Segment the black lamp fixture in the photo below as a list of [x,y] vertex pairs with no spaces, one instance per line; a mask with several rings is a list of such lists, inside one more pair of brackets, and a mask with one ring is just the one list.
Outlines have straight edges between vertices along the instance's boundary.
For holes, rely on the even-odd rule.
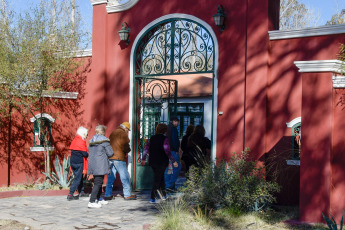
[[126,45],[129,45],[130,41],[129,38],[130,28],[126,22],[123,22],[122,25],[122,29],[119,31],[118,31],[120,38],[121,41],[126,41]]
[[225,28],[225,23],[224,25],[226,15],[225,15],[223,6],[222,5],[218,5],[218,7],[217,14],[213,15],[214,21],[216,26],[220,27],[220,31],[222,32]]

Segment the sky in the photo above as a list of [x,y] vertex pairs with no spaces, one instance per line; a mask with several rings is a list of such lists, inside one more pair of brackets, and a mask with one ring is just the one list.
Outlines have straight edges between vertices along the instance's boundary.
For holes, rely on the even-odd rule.
[[301,3],[305,4],[307,8],[313,10],[314,12],[320,16],[320,17],[317,23],[317,26],[321,26],[326,24],[326,22],[330,20],[333,14],[340,13],[342,9],[345,9],[345,0],[297,0]]
[[[88,32],[91,34],[92,32],[92,5],[89,0],[76,0],[76,4],[81,14],[82,19],[87,27]],[[22,12],[26,10],[31,6],[35,6],[41,1],[39,0],[8,0],[11,9],[15,9],[16,12]],[[89,44],[89,49],[91,48],[91,44]],[[65,1],[69,1],[71,0],[67,0]]]

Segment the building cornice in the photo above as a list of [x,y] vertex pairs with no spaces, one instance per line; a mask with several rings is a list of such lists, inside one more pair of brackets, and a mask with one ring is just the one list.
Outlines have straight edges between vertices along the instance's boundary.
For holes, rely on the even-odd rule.
[[294,63],[297,67],[299,70],[299,72],[329,72],[340,73],[344,70],[341,69],[344,67],[344,63],[342,61],[338,60],[314,60],[310,61],[295,61]]
[[[305,73],[310,72],[331,72],[337,74],[342,74],[344,73],[345,63],[339,60],[315,60],[313,61],[295,61],[294,64],[299,68],[299,72]],[[345,88],[345,76],[341,75],[333,75],[332,78],[333,84],[333,88]]]
[[92,49],[88,49],[86,50],[81,50],[71,51],[69,56],[72,57],[77,57],[75,58],[82,57],[91,57],[92,55]]
[[122,4],[115,1],[115,3],[111,4],[107,3],[109,4],[106,6],[107,13],[111,13],[124,11],[129,9],[133,7],[139,0],[130,0],[127,2]]
[[341,34],[345,33],[345,24],[338,24],[340,25],[335,25],[316,27],[302,29],[290,30],[283,31],[279,30],[275,31],[269,31],[269,39],[272,40],[286,39],[299,38],[305,37],[320,36],[337,34]]
[[106,0],[90,0],[90,3],[93,5],[103,4],[107,4],[109,2]]

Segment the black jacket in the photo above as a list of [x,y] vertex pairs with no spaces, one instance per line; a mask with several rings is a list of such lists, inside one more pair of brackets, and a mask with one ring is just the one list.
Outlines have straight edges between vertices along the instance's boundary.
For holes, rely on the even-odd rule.
[[169,159],[164,150],[164,146],[163,146],[165,138],[167,137],[162,134],[157,134],[159,135],[155,135],[150,138],[149,158],[149,165],[152,166],[163,166],[167,167],[169,163]]

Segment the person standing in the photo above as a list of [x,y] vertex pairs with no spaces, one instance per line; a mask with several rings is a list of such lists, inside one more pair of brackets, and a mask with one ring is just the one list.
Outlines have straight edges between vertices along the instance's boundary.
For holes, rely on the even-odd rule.
[[114,182],[116,178],[116,173],[119,173],[123,188],[124,198],[126,200],[136,200],[136,195],[131,195],[131,191],[130,178],[127,168],[126,159],[128,155],[131,150],[129,145],[130,141],[128,137],[128,133],[130,130],[130,124],[127,122],[123,122],[118,128],[111,133],[110,137],[110,144],[114,152],[114,156],[109,158],[109,162],[111,171],[108,175],[107,182],[104,199],[109,200],[113,199],[112,192]]
[[[86,139],[88,135],[88,129],[87,129],[83,127],[79,127],[76,134],[77,134],[73,140],[71,144],[69,149],[71,150],[70,166],[72,170],[74,175],[74,179],[72,185],[71,184],[69,195],[67,196],[67,200],[72,201],[70,200],[75,200],[79,199],[79,195],[83,196],[84,193],[83,178],[84,158],[87,158],[88,156],[87,148],[86,143]],[[78,196],[73,195],[76,190],[78,191]]]
[[191,165],[195,164],[195,160],[194,159],[191,155],[189,151],[188,142],[188,140],[190,136],[193,132],[194,128],[194,125],[190,124],[192,125],[188,125],[184,136],[183,137],[181,143],[182,157],[181,159],[184,161],[186,168],[186,174],[187,174]]
[[196,167],[202,167],[210,162],[211,145],[211,141],[206,137],[205,136],[205,130],[203,126],[201,125],[197,125],[194,129],[193,133],[190,136],[188,140],[188,146],[190,155],[194,158]]
[[164,172],[168,165],[169,161],[173,162],[173,167],[178,167],[176,160],[172,155],[170,149],[169,140],[165,135],[168,128],[166,124],[161,123],[157,125],[155,131],[155,135],[151,137],[145,146],[144,152],[142,158],[141,165],[144,167],[147,154],[149,154],[149,164],[153,170],[154,176],[154,181],[151,193],[150,203],[155,203],[156,201],[158,191],[161,191],[162,199],[166,199],[165,183],[164,176]]
[[166,169],[164,174],[165,180],[166,190],[172,192],[176,191],[175,184],[176,181],[179,175],[181,169],[180,156],[179,150],[180,146],[180,142],[179,140],[177,127],[179,123],[179,119],[175,116],[171,116],[169,124],[167,130],[167,138],[168,138],[172,156],[176,161],[178,165],[178,167],[171,167],[172,162],[169,162],[169,166]]
[[108,174],[110,170],[108,158],[113,156],[114,154],[113,150],[110,144],[110,140],[105,137],[106,126],[102,125],[98,125],[95,129],[96,134],[92,138],[89,142],[89,156],[88,175],[93,175],[94,179],[94,184],[88,205],[89,208],[99,208],[103,205],[108,204],[108,202],[104,200],[99,200],[102,192],[102,186],[104,178],[104,175]]

